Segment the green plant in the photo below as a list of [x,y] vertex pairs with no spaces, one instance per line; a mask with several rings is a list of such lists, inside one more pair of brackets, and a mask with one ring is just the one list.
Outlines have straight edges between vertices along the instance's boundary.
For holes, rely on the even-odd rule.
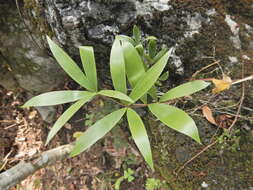
[[236,151],[240,150],[240,130],[238,129],[234,131],[231,134],[231,130],[223,128],[223,132],[218,138],[218,142],[220,145],[221,150],[229,150],[233,152],[238,152]]
[[124,170],[124,175],[120,177],[116,180],[115,185],[114,183],[115,190],[120,190],[120,185],[124,180],[128,180],[126,181],[130,182],[134,180],[134,175],[133,177],[134,171],[130,168],[126,169],[128,170]]
[[152,178],[148,178],[146,181],[146,185],[145,186],[146,190],[157,190],[162,187],[163,183],[163,182],[158,179]]
[[[76,64],[61,48],[48,37],[47,40],[50,48],[57,61],[67,74],[75,81],[88,91],[80,91],[76,90],[68,91],[57,91],[45,93],[34,97],[25,103],[22,107],[55,105],[74,102],[58,119],[53,126],[48,135],[46,142],[47,145],[50,141],[68,120],[86,103],[90,101],[96,96],[105,96],[111,98],[121,100],[116,102],[123,107],[107,115],[103,118],[97,121],[78,137],[73,150],[70,156],[75,156],[86,150],[94,144],[114,127],[126,113],[130,131],[134,141],[150,168],[154,169],[150,144],[145,127],[141,118],[134,109],[142,107],[146,107],[162,122],[171,128],[192,138],[200,144],[200,140],[197,127],[191,117],[182,110],[168,104],[171,100],[192,94],[207,87],[209,83],[199,80],[188,82],[170,90],[162,95],[158,101],[156,86],[155,86],[166,65],[171,53],[172,49],[168,51],[165,47],[157,53],[156,38],[152,37],[147,38],[144,42],[147,42],[148,52],[141,43],[141,33],[137,27],[134,27],[134,33],[133,38],[121,35],[117,36],[112,46],[110,58],[110,68],[113,85],[115,90],[98,90],[97,81],[97,75],[93,47],[85,46],[80,47],[80,54],[84,73]],[[127,85],[132,88],[130,93],[127,89]],[[144,104],[135,103],[140,99]]]

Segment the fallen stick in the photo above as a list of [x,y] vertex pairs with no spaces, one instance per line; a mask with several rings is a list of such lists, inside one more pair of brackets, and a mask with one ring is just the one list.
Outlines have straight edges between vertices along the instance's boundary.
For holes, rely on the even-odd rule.
[[56,162],[68,158],[69,155],[73,148],[73,144],[69,144],[61,146],[60,146],[56,148],[46,151],[34,157],[33,157],[28,161],[22,161],[15,166],[0,174],[0,190],[5,190],[9,188],[14,186],[29,176],[33,174],[38,170]]

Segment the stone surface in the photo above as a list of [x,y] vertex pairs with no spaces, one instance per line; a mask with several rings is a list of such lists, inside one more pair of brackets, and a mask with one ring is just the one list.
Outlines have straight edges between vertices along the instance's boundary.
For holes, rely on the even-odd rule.
[[[1,13],[1,18],[2,18],[0,22],[1,26],[0,31],[0,63],[0,84],[9,89],[14,89],[18,87],[25,89],[31,93],[40,93],[51,90],[57,87],[63,82],[64,76],[62,69],[58,65],[49,55],[45,53],[45,49],[42,49],[42,44],[36,44],[40,42],[39,41],[36,34],[29,34],[29,32],[22,22],[17,10],[16,6],[14,4],[0,3]],[[25,21],[29,26],[29,21]],[[32,41],[36,38],[36,42]]]
[[[46,92],[56,88],[64,82],[65,75],[63,71],[55,61],[46,52],[39,40],[40,38],[37,33],[30,33],[22,21],[19,15],[16,7],[14,3],[6,2],[0,2],[0,18],[1,16],[0,25],[1,25],[0,30],[0,85],[9,90],[16,90],[21,87],[31,94],[36,95],[40,93]],[[38,110],[45,121],[50,122],[54,121],[56,110],[51,107],[49,108],[42,108]],[[24,20],[29,27],[31,23],[29,20]]]

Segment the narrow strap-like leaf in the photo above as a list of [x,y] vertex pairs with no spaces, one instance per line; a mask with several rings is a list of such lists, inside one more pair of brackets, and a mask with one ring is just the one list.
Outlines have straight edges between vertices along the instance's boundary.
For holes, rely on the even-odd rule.
[[87,96],[78,101],[69,107],[58,119],[53,126],[48,135],[46,142],[47,145],[49,142],[56,134],[62,127],[77,111],[87,102],[91,100],[94,95],[87,95]]
[[80,48],[79,46],[80,52],[80,54],[82,62],[83,68],[85,72],[87,78],[91,84],[92,87],[94,91],[97,91],[97,74],[95,60],[94,52],[93,47],[87,46],[81,46]]
[[161,102],[181,97],[190,95],[207,87],[210,83],[205,82],[205,81],[200,80],[196,80],[194,81],[188,82],[178,86],[172,89],[167,92],[160,98],[160,102]]
[[133,45],[127,42],[123,42],[122,45],[123,43],[122,47],[125,61],[126,71],[127,77],[129,82],[132,87],[134,87],[139,79],[145,74],[145,69],[144,64],[136,49],[135,49]]
[[162,122],[169,127],[173,129],[190,137],[199,143],[201,143],[200,140],[198,130],[195,123],[191,117],[186,113],[182,110],[173,106],[171,106],[167,104],[157,103],[153,103],[155,104],[151,104],[148,106],[151,112]]
[[93,95],[93,93],[86,91],[72,91],[68,90],[70,91],[54,91],[46,93],[36,96],[32,98],[23,105],[22,107],[41,106],[49,106],[67,103],[76,101],[83,98],[84,97],[88,96]]
[[136,85],[133,89],[129,96],[135,101],[136,101],[141,97],[148,92],[150,88],[154,85],[157,80],[162,72],[168,60],[172,49],[169,51],[154,65],[139,79]]
[[109,132],[120,120],[126,111],[126,108],[124,108],[113,112],[101,119],[91,126],[79,137],[75,143],[75,145],[72,152],[71,151],[71,156],[75,156],[79,154],[87,149],[95,143],[101,138]]
[[119,40],[115,39],[111,50],[110,61],[110,70],[114,88],[115,88],[115,90],[119,91],[125,94],[127,93],[126,81],[125,66],[123,54],[122,49],[122,47]]
[[88,89],[91,90],[92,90],[91,86],[89,82],[84,74],[74,61],[70,58],[66,52],[55,43],[47,36],[47,39],[50,49],[54,56],[57,61],[64,70],[69,76],[83,87]]
[[143,156],[145,160],[153,171],[154,168],[153,165],[152,154],[150,144],[146,130],[144,125],[140,117],[133,109],[129,108],[128,107],[127,113],[127,117],[129,125],[129,126],[133,139],[135,142],[138,148]]
[[[144,64],[136,49],[131,43],[124,41],[122,46],[125,62],[126,70],[126,74],[129,82],[132,88],[134,88],[137,83],[137,82],[145,73],[145,69]],[[147,96],[145,93],[141,98],[141,100],[145,103],[147,103]]]
[[130,103],[134,103],[134,102],[130,97],[125,94],[124,94],[121,92],[113,90],[102,90],[97,93],[100,95],[106,96],[110,97],[126,101]]

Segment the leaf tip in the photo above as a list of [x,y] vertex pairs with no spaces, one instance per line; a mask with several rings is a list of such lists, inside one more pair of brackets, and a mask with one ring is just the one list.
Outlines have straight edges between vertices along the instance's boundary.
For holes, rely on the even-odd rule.
[[203,145],[200,139],[199,135],[198,135],[194,138],[193,138],[195,141],[202,145]]
[[29,108],[29,105],[28,107],[25,103],[24,105],[18,106],[23,109],[25,108]]
[[46,36],[47,42],[50,43],[52,41],[50,37],[47,35]]
[[70,158],[74,157],[75,155],[72,151],[69,155]]
[[75,147],[70,153],[69,155],[71,158],[76,156],[80,153],[76,152]]

